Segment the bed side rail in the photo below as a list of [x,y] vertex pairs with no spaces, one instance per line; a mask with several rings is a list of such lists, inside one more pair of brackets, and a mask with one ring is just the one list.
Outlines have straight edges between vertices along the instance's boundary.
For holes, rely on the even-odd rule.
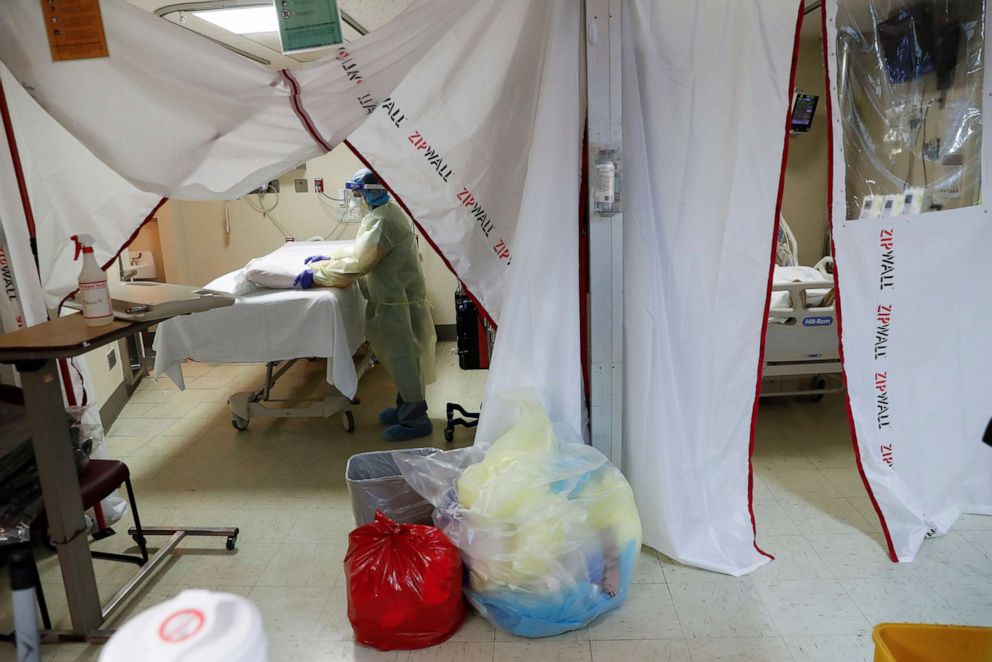
[[[836,292],[833,280],[823,280],[823,281],[775,284],[772,288],[772,292],[789,292],[789,306],[772,306],[769,310],[769,317],[776,318],[789,318],[794,321],[786,323],[796,323],[797,318],[813,316],[820,314],[828,314],[832,315],[835,311]],[[813,290],[827,290],[826,294],[821,299],[821,305],[810,306],[806,303],[814,298],[808,293]]]

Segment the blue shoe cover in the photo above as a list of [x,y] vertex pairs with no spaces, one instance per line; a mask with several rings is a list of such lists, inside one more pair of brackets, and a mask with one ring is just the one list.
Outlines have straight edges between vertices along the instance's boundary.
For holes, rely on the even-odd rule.
[[379,421],[382,425],[389,426],[397,425],[399,421],[398,416],[398,411],[396,407],[387,407],[380,412],[378,416]]
[[407,441],[431,435],[433,431],[433,423],[428,419],[427,421],[410,426],[398,424],[387,427],[383,432],[383,438],[388,441],[398,442]]

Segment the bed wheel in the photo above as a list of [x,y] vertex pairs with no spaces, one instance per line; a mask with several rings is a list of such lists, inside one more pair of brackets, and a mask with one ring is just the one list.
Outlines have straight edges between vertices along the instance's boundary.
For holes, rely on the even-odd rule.
[[231,423],[234,428],[239,431],[243,431],[247,429],[250,421],[235,414],[232,414]]
[[353,433],[356,428],[354,416],[352,411],[348,410],[343,412],[342,417],[342,424],[345,431],[349,433]]
[[[824,391],[828,385],[825,377],[819,375],[812,378],[810,385],[810,390]],[[824,395],[822,392],[811,396],[811,400],[814,402],[819,402],[823,399]]]

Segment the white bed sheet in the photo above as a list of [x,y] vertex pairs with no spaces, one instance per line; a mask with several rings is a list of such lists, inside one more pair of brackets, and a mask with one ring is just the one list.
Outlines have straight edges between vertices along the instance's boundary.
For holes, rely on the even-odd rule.
[[[819,270],[813,267],[799,266],[783,266],[775,265],[773,277],[773,285],[780,285],[800,282],[804,283],[830,281]],[[770,308],[787,308],[791,307],[789,291],[772,291],[771,295]],[[806,290],[808,306],[817,306],[828,292],[830,288]]]
[[[209,363],[254,363],[313,357],[327,358],[327,381],[348,397],[355,397],[359,380],[351,357],[364,341],[364,319],[365,301],[355,284],[346,289],[316,288],[309,290],[274,290],[247,285],[243,269],[219,277],[204,287],[236,294],[235,305],[206,312],[172,318],[158,325],[155,340],[156,359],[154,370],[157,375],[168,375],[180,389],[186,388],[181,371],[181,362],[188,358]],[[281,247],[266,257],[299,260],[310,255],[316,255],[350,242],[301,242]]]

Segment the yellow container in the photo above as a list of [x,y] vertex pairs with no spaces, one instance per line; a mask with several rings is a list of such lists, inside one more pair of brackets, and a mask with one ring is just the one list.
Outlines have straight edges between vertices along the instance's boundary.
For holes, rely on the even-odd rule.
[[946,625],[884,623],[874,626],[873,639],[875,643],[874,662],[942,662],[952,660],[956,662],[992,662],[992,628]]

